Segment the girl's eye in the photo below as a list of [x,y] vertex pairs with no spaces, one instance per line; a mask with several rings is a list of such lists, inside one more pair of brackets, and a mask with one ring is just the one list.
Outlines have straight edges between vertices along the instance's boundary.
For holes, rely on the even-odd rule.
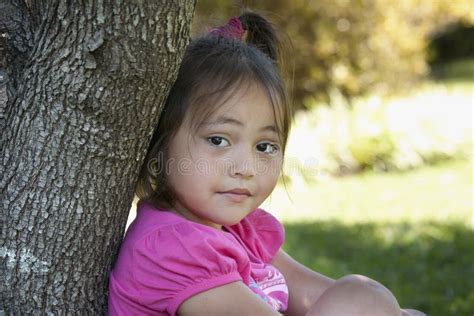
[[208,137],[207,139],[212,145],[220,147],[226,147],[230,145],[229,141],[222,137],[216,136],[210,136],[212,137]]
[[276,144],[268,143],[261,143],[256,146],[257,150],[263,153],[272,154],[273,154],[277,153],[279,149],[277,145]]

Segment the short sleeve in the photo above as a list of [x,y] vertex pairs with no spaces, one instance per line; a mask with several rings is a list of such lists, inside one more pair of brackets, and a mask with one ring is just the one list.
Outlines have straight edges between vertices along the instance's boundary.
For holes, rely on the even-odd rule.
[[180,304],[190,297],[206,290],[236,281],[243,281],[247,284],[250,271],[248,257],[244,250],[238,247],[235,240],[227,237],[225,233],[203,225],[196,225],[185,223],[162,228],[138,242],[133,255],[134,269],[134,278],[140,293],[140,303],[153,309],[175,315]]
[[284,243],[285,235],[284,228],[282,225],[274,216],[262,209],[256,209],[246,217],[238,224],[231,226],[227,229],[239,237],[245,245],[249,251],[265,263],[270,263],[275,255]]

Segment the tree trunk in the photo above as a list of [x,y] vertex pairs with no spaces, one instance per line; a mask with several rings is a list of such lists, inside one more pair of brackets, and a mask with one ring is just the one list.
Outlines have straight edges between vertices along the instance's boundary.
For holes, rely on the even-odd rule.
[[137,175],[162,106],[176,75],[188,39],[196,0],[162,1],[152,0],[130,1],[117,0],[101,1],[36,1],[0,0],[0,31],[7,34],[7,82],[8,97],[1,128],[2,135],[1,154],[2,225],[0,250],[2,271],[2,314],[80,314],[93,315],[106,313],[108,275],[122,238],[133,195]]

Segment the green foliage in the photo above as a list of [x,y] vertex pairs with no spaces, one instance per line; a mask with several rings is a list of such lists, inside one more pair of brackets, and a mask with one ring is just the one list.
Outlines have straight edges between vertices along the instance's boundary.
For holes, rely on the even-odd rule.
[[402,307],[415,308],[434,316],[455,315],[471,315],[474,310],[474,292],[471,284],[474,279],[474,250],[472,243],[474,232],[462,224],[425,222],[415,224],[405,223],[378,224],[372,223],[349,225],[331,221],[327,222],[294,223],[285,225],[286,237],[285,250],[301,262],[313,269],[334,278],[353,273],[366,275],[384,284],[394,293]]
[[349,107],[343,97],[333,93],[332,107],[322,105],[313,107],[309,111],[297,113],[294,120],[294,126],[290,135],[287,151],[286,175],[290,181],[301,176],[308,178],[304,165],[305,161],[315,160],[319,171],[331,174],[351,173],[366,169],[381,170],[407,170],[426,164],[431,164],[448,159],[468,157],[472,154],[472,96],[473,82],[466,82],[462,84],[447,85],[441,84],[429,84],[413,93],[401,97],[383,98],[376,96],[354,99]]
[[384,168],[384,162],[390,157],[394,150],[394,146],[393,142],[389,133],[386,132],[376,136],[364,136],[357,139],[349,145],[350,152],[359,166],[363,169],[368,168]]
[[198,2],[195,24],[195,31],[205,25],[218,25],[231,15],[238,15],[240,7],[247,7],[265,12],[281,27],[291,40],[294,48],[286,58],[289,64],[294,64],[294,85],[295,107],[313,105],[306,99],[329,100],[330,91],[336,89],[346,98],[365,94],[369,91],[379,93],[387,91],[393,91],[398,88],[410,86],[421,77],[428,73],[427,50],[431,34],[440,34],[451,24],[460,21],[469,26],[474,24],[474,18],[470,0],[402,0],[398,1],[380,0],[320,0],[316,1],[298,0],[291,1],[283,0],[262,1],[248,0],[231,1],[215,0],[202,0]]
[[474,58],[474,41],[465,39],[474,38],[474,25],[469,25],[462,23],[457,23],[448,28],[444,33],[436,34],[431,41],[428,49],[430,56],[430,62],[436,64],[440,64],[455,60],[470,58]]
[[390,132],[385,126],[383,114],[378,107],[376,110],[368,111],[362,115],[358,113],[352,117],[351,128],[349,132],[352,138],[348,145],[349,151],[351,155],[360,169],[373,168],[379,168],[386,169],[385,165],[388,159],[392,156],[395,149],[395,142]]
[[437,80],[442,80],[446,84],[460,84],[472,82],[474,77],[474,59],[462,59],[460,60],[452,61],[441,64],[437,64],[433,67],[432,72],[433,77]]

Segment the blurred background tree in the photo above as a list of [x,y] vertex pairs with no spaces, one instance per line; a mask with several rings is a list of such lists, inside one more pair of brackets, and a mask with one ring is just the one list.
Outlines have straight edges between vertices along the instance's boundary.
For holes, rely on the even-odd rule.
[[[264,1],[246,0],[229,1],[219,0],[200,0],[198,4],[194,27],[195,34],[216,25],[222,24],[230,15],[238,15],[241,9],[246,7],[266,13],[288,36],[292,43],[293,49],[287,58],[288,64],[294,64],[294,104],[296,109],[308,108],[320,101],[331,103],[331,94],[335,91],[349,100],[355,97],[372,93],[387,94],[412,86],[430,73],[430,62],[434,64],[448,57],[472,54],[474,13],[471,0],[401,0],[397,1],[383,0],[298,0],[291,1],[281,0]],[[444,44],[450,40],[444,35],[451,34],[453,29],[462,29],[464,33],[454,33],[460,45]],[[437,44],[429,45],[435,38]]]

